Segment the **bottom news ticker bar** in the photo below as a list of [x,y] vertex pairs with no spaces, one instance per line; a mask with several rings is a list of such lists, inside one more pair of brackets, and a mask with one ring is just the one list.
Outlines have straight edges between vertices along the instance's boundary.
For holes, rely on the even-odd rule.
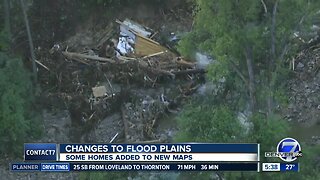
[[58,172],[81,171],[258,171],[259,163],[12,163],[10,169],[15,172],[37,171],[52,172]]

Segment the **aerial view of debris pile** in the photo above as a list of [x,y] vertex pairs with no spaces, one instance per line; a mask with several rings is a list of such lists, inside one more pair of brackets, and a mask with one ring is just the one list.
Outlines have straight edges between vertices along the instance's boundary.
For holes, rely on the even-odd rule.
[[[153,39],[157,36],[158,32],[128,19],[122,21],[118,20],[103,27],[78,33],[71,37],[67,41],[55,44],[48,52],[38,51],[40,58],[37,63],[41,66],[38,73],[42,74],[40,80],[47,84],[55,84],[55,89],[49,89],[45,95],[49,104],[53,101],[59,103],[68,109],[74,129],[73,140],[88,142],[88,141],[111,142],[164,142],[169,138],[164,135],[157,133],[154,129],[163,116],[172,113],[178,113],[181,102],[195,91],[200,86],[205,70],[192,61],[179,56],[172,48]],[[96,132],[104,134],[103,139],[97,139]],[[175,86],[170,85],[169,81],[176,81]]]

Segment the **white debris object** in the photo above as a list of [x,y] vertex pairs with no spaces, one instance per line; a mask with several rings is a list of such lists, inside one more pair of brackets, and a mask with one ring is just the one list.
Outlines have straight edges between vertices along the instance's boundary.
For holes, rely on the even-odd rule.
[[[153,34],[149,31],[143,26],[128,19],[127,18],[124,22],[123,20],[123,24],[127,26],[129,28],[137,33],[138,33],[143,36],[146,37],[150,37],[151,34]],[[120,29],[121,31],[121,27],[120,25]]]
[[92,89],[94,97],[102,97],[106,96],[107,92],[107,90],[105,86],[99,86],[97,87],[93,87]]
[[119,37],[119,41],[117,45],[117,49],[124,55],[131,53],[133,53],[134,50],[130,43],[130,42],[134,41],[129,37],[125,37],[121,36],[123,37]]

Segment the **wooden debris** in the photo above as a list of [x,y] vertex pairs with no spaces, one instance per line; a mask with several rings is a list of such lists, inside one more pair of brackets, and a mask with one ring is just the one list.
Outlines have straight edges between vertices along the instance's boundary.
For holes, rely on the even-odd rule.
[[196,64],[185,60],[180,57],[177,57],[175,60],[176,63],[183,66],[193,68],[195,65]]
[[71,58],[71,59],[84,64],[88,65],[90,64],[86,62],[86,61],[79,58]]
[[158,31],[154,33],[150,36],[150,40],[151,39],[156,35],[158,34]]
[[96,56],[87,55],[78,53],[68,52],[64,51],[66,52],[62,52],[63,55],[71,59],[78,59],[78,58],[82,59],[86,59],[98,61],[112,63],[116,63],[116,61],[112,59],[108,58],[107,58]]
[[138,56],[147,56],[151,54],[159,53],[165,51],[163,52],[169,51],[168,49],[162,46],[157,42],[149,38],[144,37],[138,34],[136,34],[135,47],[135,55]]
[[167,75],[173,77],[174,77],[176,76],[172,73],[168,71],[160,69],[151,68],[146,65],[142,63],[139,63],[140,66],[144,69],[154,74],[163,75]]
[[88,121],[91,120],[96,111],[92,113],[88,119]]
[[[84,55],[84,54],[68,52],[63,52],[63,56],[64,54],[67,57],[72,59],[77,58],[85,58],[87,59],[99,61],[106,62],[114,64],[118,62],[108,58],[105,58],[97,56]],[[145,70],[154,74],[162,75],[166,75],[174,77],[175,75],[172,73],[168,71],[160,69],[153,68],[148,66],[144,61],[139,60],[135,61]],[[119,63],[120,65],[120,62]]]
[[[198,86],[198,75],[207,72],[203,69],[197,69],[196,64],[180,57],[155,41],[149,38],[137,36],[139,41],[143,41],[143,43],[138,45],[141,51],[146,52],[139,55],[133,54],[132,57],[124,56],[117,56],[113,58],[108,58],[96,55],[105,42],[113,38],[111,34],[112,30],[104,28],[100,34],[92,33],[86,36],[94,36],[90,42],[85,47],[77,42],[82,39],[72,41],[72,45],[68,44],[75,52],[61,51],[62,48],[57,49],[60,53],[53,54],[48,58],[41,60],[47,68],[51,70],[56,77],[56,81],[58,93],[55,97],[60,97],[72,113],[71,119],[76,122],[80,121],[81,125],[85,126],[103,122],[104,127],[108,126],[112,127],[108,133],[100,137],[107,137],[111,144],[120,141],[119,135],[122,141],[127,142],[156,143],[164,142],[167,140],[159,138],[158,131],[155,131],[157,121],[161,120],[162,115],[169,112],[174,113],[178,113],[177,108],[181,100],[197,90]],[[140,91],[144,85],[149,88],[151,85],[154,89],[161,88],[163,82],[170,78],[160,76],[176,77],[181,75],[182,78],[175,82],[177,87],[190,82],[190,86],[181,89],[181,92],[172,93],[178,95],[172,100],[171,93],[164,91],[159,101],[158,91],[154,94],[148,91]],[[111,123],[102,119],[114,113],[119,116],[113,119]],[[46,81],[50,78],[45,71],[40,71],[43,75],[41,80]],[[84,50],[91,53],[89,54],[80,53]],[[176,87],[171,91],[179,91]],[[80,63],[72,62],[71,59]],[[169,98],[164,98],[167,94]],[[83,64],[90,65],[85,67]],[[63,96],[60,92],[65,93]]]
[[149,37],[152,33],[151,31],[150,33],[150,28],[148,28],[137,23],[128,19],[126,19],[122,22],[117,19],[116,22],[117,23],[120,25],[120,30],[125,33],[128,34],[128,31],[131,31],[132,33],[141,35],[145,37]]
[[199,73],[201,74],[206,73],[206,70],[204,69],[188,69],[186,70],[174,71],[171,73],[175,75],[190,74],[195,74]]
[[161,139],[158,139],[154,140],[142,141],[134,142],[139,144],[142,143],[140,144],[147,143],[160,143],[165,141]]
[[37,60],[35,60],[35,62],[48,71],[50,71],[50,69]]
[[113,143],[113,142],[117,137],[119,134],[120,133],[116,133],[110,141],[109,143]]
[[165,53],[165,51],[160,51],[162,52],[159,52],[145,56],[140,59],[143,59],[151,57],[160,55]]

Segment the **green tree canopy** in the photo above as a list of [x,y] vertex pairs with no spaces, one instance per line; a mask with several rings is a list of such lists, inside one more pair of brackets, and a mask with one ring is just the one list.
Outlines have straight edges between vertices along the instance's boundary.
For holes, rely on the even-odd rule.
[[183,113],[179,116],[178,121],[180,127],[180,132],[177,137],[176,140],[180,142],[213,142],[218,143],[235,142],[239,142],[240,136],[242,135],[241,131],[243,130],[241,126],[232,112],[227,107],[223,106],[218,107],[214,107],[206,105],[197,104],[193,104],[185,107]]
[[[208,80],[217,83],[221,78],[225,78],[225,90],[215,96],[205,98],[212,100],[211,105],[204,101],[193,102],[185,108],[178,119],[180,131],[177,136],[177,141],[216,142],[244,142],[261,144],[261,152],[270,151],[275,151],[277,143],[288,134],[288,125],[280,116],[276,115],[274,108],[280,101],[285,102],[285,96],[283,92],[284,80],[288,79],[287,70],[289,66],[285,60],[292,55],[300,45],[293,35],[296,31],[301,34],[310,30],[311,20],[319,10],[319,1],[287,0],[247,0],[243,1],[223,0],[196,0],[197,5],[194,28],[179,44],[179,51],[186,56],[193,56],[195,51],[201,51],[214,57],[217,63],[211,64],[208,68]],[[224,173],[225,179],[289,179],[317,179],[319,166],[316,170],[304,168],[299,175],[289,173],[285,174],[263,173]],[[248,102],[252,108],[248,119],[253,125],[248,134],[244,132],[236,117],[237,112],[246,110]],[[315,162],[305,160],[314,156],[313,152],[318,148],[305,146],[308,152],[308,158],[301,158],[301,163],[315,166]],[[198,178],[208,178],[208,174],[198,174]],[[228,97],[232,97],[232,102],[228,102]]]
[[274,105],[272,102],[276,97],[275,93],[283,86],[283,76],[288,68],[285,59],[295,52],[298,44],[294,38],[294,32],[298,31],[302,33],[310,30],[311,24],[311,20],[317,13],[319,5],[319,1],[287,0],[281,0],[259,1],[255,0],[235,1],[215,0],[217,1],[205,0],[198,0],[195,18],[195,25],[193,31],[188,34],[179,44],[179,49],[182,54],[188,56],[192,56],[196,50],[204,52],[214,57],[219,62],[212,65],[208,68],[208,78],[215,81],[225,77],[227,81],[233,84],[231,90],[236,93],[241,93],[241,99],[246,101],[250,99],[257,110],[271,110]]
[[0,147],[0,153],[7,153],[9,154],[19,152],[17,153],[21,153],[20,149],[16,147],[22,147],[28,138],[31,138],[37,132],[39,124],[35,123],[37,119],[32,119],[33,116],[32,111],[33,104],[32,103],[33,99],[32,84],[30,79],[30,75],[24,68],[21,59],[9,57],[9,56],[2,52],[0,52],[0,121],[0,143],[2,144]]

